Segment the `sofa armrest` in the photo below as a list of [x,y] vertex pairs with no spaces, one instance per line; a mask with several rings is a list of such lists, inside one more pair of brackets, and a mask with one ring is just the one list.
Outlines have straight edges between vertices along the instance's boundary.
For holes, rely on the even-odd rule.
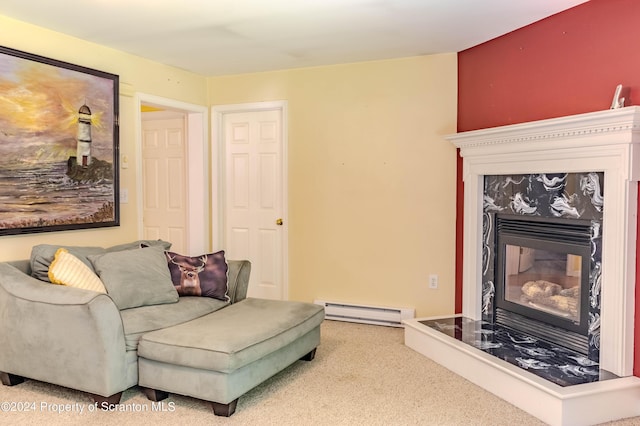
[[0,371],[59,385],[104,396],[109,396],[124,390],[133,385],[127,374],[126,352],[122,322],[117,308],[108,295],[75,288],[46,283],[33,278],[9,263],[0,263]]
[[251,263],[247,260],[228,260],[228,271],[227,275],[228,279],[228,291],[227,293],[230,298],[230,303],[236,303],[246,298],[247,294],[251,269]]
[[22,259],[20,260],[9,261],[5,263],[7,263],[15,267],[21,271],[28,275],[31,275],[32,270],[31,269],[30,260],[28,259]]

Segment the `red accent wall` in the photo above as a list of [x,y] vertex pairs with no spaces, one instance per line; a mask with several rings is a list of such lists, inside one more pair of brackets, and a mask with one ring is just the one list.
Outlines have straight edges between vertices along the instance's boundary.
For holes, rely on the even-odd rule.
[[[458,132],[602,110],[610,108],[616,86],[621,83],[624,88],[625,106],[640,104],[640,0],[591,0],[585,3],[482,44],[458,53]],[[634,374],[640,377],[640,285],[636,286],[635,355]],[[458,246],[456,266],[456,311],[461,312],[462,288],[462,252]],[[457,244],[462,245],[462,181],[458,173]],[[640,264],[635,267],[640,278]]]

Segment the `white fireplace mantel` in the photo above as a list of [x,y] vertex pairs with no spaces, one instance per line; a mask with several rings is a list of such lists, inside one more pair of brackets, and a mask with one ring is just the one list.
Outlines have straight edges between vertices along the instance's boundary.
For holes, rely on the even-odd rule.
[[461,133],[445,137],[458,148],[463,159],[464,201],[463,297],[463,316],[477,320],[481,319],[481,290],[483,179],[485,175],[584,172],[598,171],[604,172],[604,194],[602,274],[600,367],[620,376],[633,375],[633,342],[635,293],[636,233],[638,198],[638,181],[640,177],[640,107],[633,106],[623,108]]

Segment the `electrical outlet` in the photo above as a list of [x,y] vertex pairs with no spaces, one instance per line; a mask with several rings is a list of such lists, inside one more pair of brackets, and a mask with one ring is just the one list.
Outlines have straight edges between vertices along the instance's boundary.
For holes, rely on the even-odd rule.
[[438,287],[438,275],[436,274],[430,274],[429,277],[429,288],[432,289],[437,289]]

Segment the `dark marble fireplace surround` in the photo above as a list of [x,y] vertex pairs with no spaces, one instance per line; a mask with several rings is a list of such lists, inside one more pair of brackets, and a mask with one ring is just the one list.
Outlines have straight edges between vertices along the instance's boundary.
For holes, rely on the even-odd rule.
[[[561,225],[563,220],[569,222],[574,219],[582,219],[590,222],[591,229],[590,234],[589,287],[588,308],[588,325],[584,351],[590,361],[598,364],[600,352],[600,300],[602,257],[602,222],[604,203],[603,189],[604,174],[600,172],[584,172],[580,173],[488,175],[484,176],[483,194],[482,253],[482,320],[491,323],[495,323],[495,304],[497,275],[502,271],[496,270],[496,257],[497,250],[496,237],[496,214],[506,214],[524,218],[551,219]],[[500,321],[505,325],[510,326],[508,319]],[[560,341],[564,333],[559,330]],[[545,330],[545,325],[541,323],[541,328]],[[559,340],[558,344],[563,345]]]
[[[530,372],[560,386],[567,386],[611,379],[618,377],[599,367],[600,345],[600,300],[602,253],[602,223],[604,204],[603,190],[604,174],[600,172],[581,172],[575,173],[485,175],[483,179],[482,250],[482,318],[478,322],[464,317],[422,320],[422,324]],[[576,218],[590,222],[590,253],[588,277],[589,284],[587,337],[584,351],[578,352],[562,342],[562,330],[559,343],[514,327],[507,321],[496,321],[495,315],[496,283],[500,265],[496,262],[497,244],[496,218],[497,214],[520,218],[536,218],[531,222],[544,223],[548,219],[559,225],[564,221],[575,224]]]

